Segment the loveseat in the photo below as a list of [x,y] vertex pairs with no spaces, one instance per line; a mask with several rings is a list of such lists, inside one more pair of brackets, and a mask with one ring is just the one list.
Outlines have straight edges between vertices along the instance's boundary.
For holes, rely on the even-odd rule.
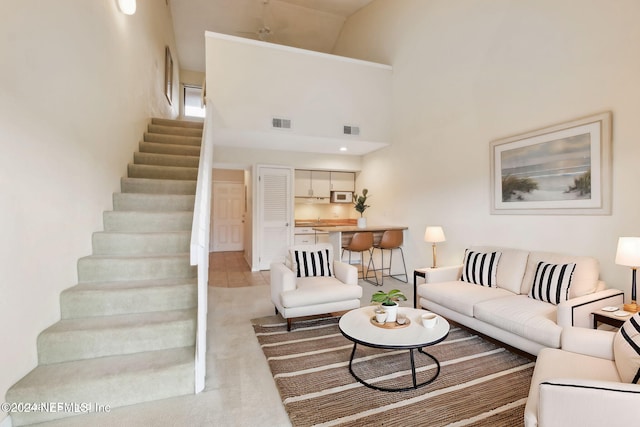
[[[605,283],[599,280],[599,265],[596,258],[486,246],[477,246],[466,249],[463,265],[449,267],[425,269],[425,283],[415,287],[417,305],[453,321],[532,355],[536,355],[544,348],[560,348],[563,328],[574,326],[588,328],[593,324],[591,312],[606,306],[623,304],[623,292],[617,289],[607,289]],[[535,282],[534,293],[530,292]]]
[[[601,426],[638,425],[637,410],[640,406],[640,385],[632,383],[640,365],[640,356],[637,345],[640,331],[628,320],[619,332],[568,327],[564,330],[562,336],[562,349],[544,349],[539,353],[533,375],[524,414],[525,427],[559,427],[578,426],[582,427]],[[622,329],[626,330],[626,339],[622,337]]]

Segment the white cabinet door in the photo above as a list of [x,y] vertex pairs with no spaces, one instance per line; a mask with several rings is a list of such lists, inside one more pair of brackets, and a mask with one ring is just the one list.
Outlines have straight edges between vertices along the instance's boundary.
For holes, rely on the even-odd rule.
[[297,245],[312,245],[316,243],[314,234],[303,234],[299,235],[295,235],[294,238],[294,244]]
[[284,168],[260,166],[258,170],[258,217],[259,241],[257,245],[259,249],[258,262],[260,270],[268,270],[272,262],[283,262],[293,240],[292,225],[293,212],[292,193],[291,187],[293,172],[292,168]]
[[312,192],[311,177],[311,170],[295,170],[295,197],[309,197],[313,196]]
[[355,192],[355,172],[337,172],[331,171],[331,191],[342,191]]
[[328,198],[330,197],[331,185],[331,172],[327,171],[311,171],[311,182],[313,193],[313,197]]
[[294,193],[295,197],[329,198],[331,189],[331,172],[327,171],[295,170],[295,189]]

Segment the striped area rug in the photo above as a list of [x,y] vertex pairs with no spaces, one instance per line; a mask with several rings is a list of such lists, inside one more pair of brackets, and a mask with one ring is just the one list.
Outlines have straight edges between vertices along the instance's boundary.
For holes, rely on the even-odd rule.
[[[272,316],[251,321],[257,337],[267,359],[285,407],[294,426],[500,426],[508,427],[522,426],[524,408],[534,365],[531,361],[458,328],[452,328],[446,340],[425,350],[435,356],[441,364],[441,373],[434,382],[424,387],[406,392],[382,392],[363,386],[353,378],[347,367],[353,343],[342,336],[338,328],[338,319],[333,317],[295,322],[292,332],[286,332],[286,325],[280,317]],[[409,352],[375,349],[358,345],[353,367],[359,376],[376,385],[396,387],[411,385]],[[435,366],[432,360],[415,352],[419,382],[430,377]]]

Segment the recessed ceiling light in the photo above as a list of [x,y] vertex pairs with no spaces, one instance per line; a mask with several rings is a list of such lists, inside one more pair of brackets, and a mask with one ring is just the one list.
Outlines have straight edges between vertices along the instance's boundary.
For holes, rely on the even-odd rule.
[[347,147],[340,147],[340,148],[339,150],[343,152],[347,151]]

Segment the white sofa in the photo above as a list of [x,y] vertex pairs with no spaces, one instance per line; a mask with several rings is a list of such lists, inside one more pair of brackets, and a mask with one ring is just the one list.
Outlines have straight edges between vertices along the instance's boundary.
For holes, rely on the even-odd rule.
[[[593,257],[573,256],[544,252],[532,252],[516,249],[482,246],[476,246],[468,250],[482,253],[499,252],[500,256],[497,266],[496,287],[488,287],[461,281],[462,266],[427,269],[425,273],[426,283],[416,286],[417,305],[532,355],[536,355],[544,348],[560,348],[563,328],[574,326],[588,328],[592,326],[592,312],[605,306],[619,305],[623,303],[623,292],[616,289],[606,289],[606,285],[599,278],[599,263]],[[539,261],[554,264],[576,263],[569,289],[569,299],[556,305],[531,298],[529,294]]]
[[[345,311],[360,307],[360,300],[363,290],[358,284],[358,271],[356,267],[343,262],[334,260],[333,245],[325,244],[293,246],[284,263],[272,263],[270,267],[270,278],[271,298],[277,313],[286,319],[290,331],[293,318]],[[318,268],[316,275],[309,269],[307,277],[298,277],[298,266],[295,260],[296,250],[300,253],[322,253],[325,261],[329,262],[330,276],[320,275],[325,273]]]
[[638,425],[637,410],[640,406],[640,385],[622,382],[614,359],[614,332],[576,328],[565,328],[562,335],[562,349],[544,349],[538,354],[524,415],[525,427],[557,427],[578,426],[582,427]]

